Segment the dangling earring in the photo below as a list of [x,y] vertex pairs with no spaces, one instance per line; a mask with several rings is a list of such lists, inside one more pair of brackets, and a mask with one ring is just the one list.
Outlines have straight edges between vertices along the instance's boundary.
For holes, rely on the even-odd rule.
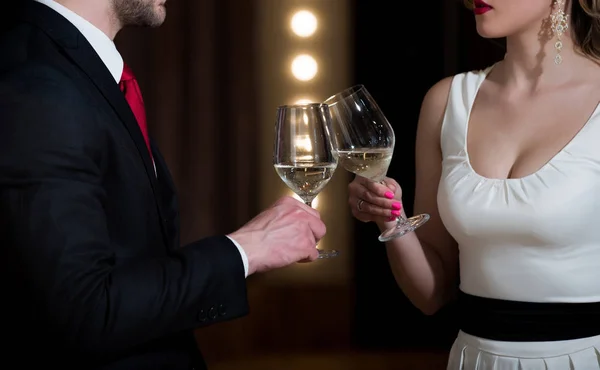
[[551,16],[552,30],[557,39],[555,43],[555,47],[557,54],[554,59],[555,65],[560,65],[563,59],[560,53],[561,53],[563,45],[562,40],[562,36],[567,30],[569,26],[568,21],[569,16],[565,13],[564,9],[565,5],[565,0],[555,0],[555,8],[554,12]]

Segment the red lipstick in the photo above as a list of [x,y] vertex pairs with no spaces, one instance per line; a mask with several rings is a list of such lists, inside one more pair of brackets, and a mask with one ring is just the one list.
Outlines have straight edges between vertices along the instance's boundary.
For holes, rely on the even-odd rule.
[[473,10],[476,15],[480,15],[484,14],[493,9],[493,8],[482,0],[474,0],[474,6]]

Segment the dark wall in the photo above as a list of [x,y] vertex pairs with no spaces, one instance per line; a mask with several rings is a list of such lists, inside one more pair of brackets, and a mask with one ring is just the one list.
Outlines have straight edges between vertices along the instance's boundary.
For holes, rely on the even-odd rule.
[[[355,83],[362,83],[377,101],[394,128],[396,135],[394,158],[388,173],[402,185],[404,202],[407,214],[412,214],[412,204],[414,196],[414,146],[416,129],[421,103],[426,92],[431,86],[444,77],[463,71],[482,68],[500,59],[503,55],[502,42],[482,39],[476,34],[473,15],[457,1],[446,0],[441,7],[437,2],[429,3],[436,6],[426,6],[422,1],[405,1],[397,12],[395,3],[370,0],[355,0]],[[355,321],[354,341],[359,347],[374,348],[449,348],[458,329],[452,306],[434,316],[427,317],[414,308],[397,286],[388,264],[384,246],[376,240],[379,232],[375,225],[356,222],[355,229],[356,251],[355,263],[357,303]]]

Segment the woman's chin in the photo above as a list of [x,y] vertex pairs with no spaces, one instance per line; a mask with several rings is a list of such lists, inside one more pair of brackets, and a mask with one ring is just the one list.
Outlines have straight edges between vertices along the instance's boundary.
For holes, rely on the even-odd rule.
[[506,32],[502,32],[502,30],[500,30],[494,27],[490,27],[489,25],[485,25],[477,23],[477,32],[481,37],[485,38],[494,39],[506,37]]

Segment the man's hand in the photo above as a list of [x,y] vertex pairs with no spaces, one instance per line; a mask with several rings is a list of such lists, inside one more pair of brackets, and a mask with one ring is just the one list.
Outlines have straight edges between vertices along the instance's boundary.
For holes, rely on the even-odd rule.
[[317,244],[326,232],[326,228],[321,219],[318,211],[291,197],[283,197],[269,208],[261,213],[237,231],[227,235],[241,245],[248,257],[248,275],[258,272],[263,272],[287,266],[293,263],[300,262],[313,261],[318,258]]

